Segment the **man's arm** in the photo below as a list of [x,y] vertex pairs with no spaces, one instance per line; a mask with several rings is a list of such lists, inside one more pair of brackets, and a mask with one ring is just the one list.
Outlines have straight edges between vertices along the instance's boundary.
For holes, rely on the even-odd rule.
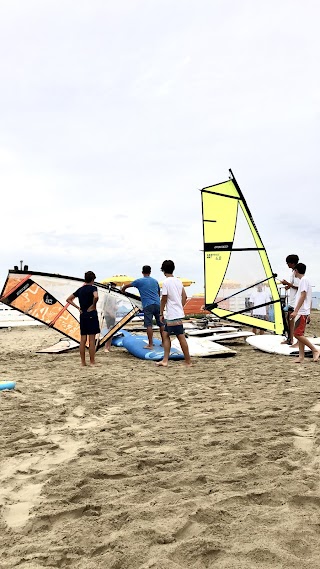
[[76,298],[74,294],[71,294],[66,300],[67,304],[68,303],[79,310],[80,312],[80,307],[73,302],[74,299]]
[[162,295],[160,303],[160,319],[163,320],[164,316],[163,317],[165,307],[167,302],[167,295]]
[[134,281],[131,282],[127,284],[122,286],[121,289],[122,292],[125,292],[126,289],[132,286],[132,282]]
[[291,317],[290,318],[292,319],[296,317],[299,310],[304,302],[306,298],[306,291],[301,291],[300,296],[294,311],[291,313]]
[[182,306],[185,306],[187,299],[186,291],[185,290],[183,286],[181,298],[182,298]]
[[291,283],[284,279],[284,280],[279,281],[284,285],[285,285],[285,289],[288,290],[290,288],[296,289],[297,290],[298,288],[299,287],[292,283]]

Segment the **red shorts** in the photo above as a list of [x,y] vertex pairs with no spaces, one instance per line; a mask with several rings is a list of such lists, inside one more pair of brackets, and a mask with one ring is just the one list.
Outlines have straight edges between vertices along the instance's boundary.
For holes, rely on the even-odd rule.
[[296,337],[305,335],[304,334],[307,322],[308,316],[304,315],[300,315],[295,322],[294,329],[294,336]]

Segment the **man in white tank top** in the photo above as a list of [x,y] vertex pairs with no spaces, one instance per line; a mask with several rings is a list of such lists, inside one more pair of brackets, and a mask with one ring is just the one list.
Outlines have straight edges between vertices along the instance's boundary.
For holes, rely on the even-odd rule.
[[164,321],[164,311],[166,308],[166,317],[163,338],[164,356],[162,361],[156,363],[155,365],[167,367],[168,363],[171,345],[170,335],[176,335],[179,341],[184,357],[186,366],[192,366],[187,342],[184,333],[183,323],[184,313],[183,307],[186,303],[187,297],[185,290],[180,280],[173,275],[175,266],[172,260],[165,260],[162,264],[161,269],[166,278],[162,286],[162,294],[160,306],[160,319]]

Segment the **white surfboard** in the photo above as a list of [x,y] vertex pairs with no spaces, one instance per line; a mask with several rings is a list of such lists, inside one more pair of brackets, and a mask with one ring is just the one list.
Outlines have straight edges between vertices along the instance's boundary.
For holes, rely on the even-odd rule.
[[[211,341],[206,338],[197,338],[193,337],[191,338],[187,337],[186,340],[189,348],[189,352],[191,357],[226,357],[235,355],[237,352],[227,347]],[[181,350],[179,341],[176,337],[171,343],[174,348]]]
[[[236,328],[235,331],[223,332],[224,331],[218,332],[213,332],[209,335],[206,335],[205,338],[211,342],[233,341],[239,339],[244,339],[251,336],[255,336],[252,332],[248,331],[238,331]],[[189,338],[191,336],[194,337],[198,337],[188,331],[187,330],[186,334]]]
[[50,354],[63,353],[72,350],[76,348],[79,348],[79,343],[75,341],[68,338],[61,338],[59,341],[52,345],[36,351],[36,353],[44,353]]
[[189,336],[202,337],[207,337],[211,336],[215,334],[222,333],[234,332],[238,331],[238,329],[234,327],[222,326],[220,327],[213,328],[195,329],[186,329],[185,327],[185,331]]
[[[293,347],[287,344],[281,344],[285,340],[284,336],[269,334],[264,334],[262,335],[254,335],[246,339],[246,342],[255,348],[265,352],[283,355],[299,356],[299,351],[297,346],[293,348]],[[309,341],[315,345],[319,345],[320,350],[320,338],[318,337],[315,338],[309,337]],[[305,349],[306,355],[311,355],[311,351],[307,346]]]

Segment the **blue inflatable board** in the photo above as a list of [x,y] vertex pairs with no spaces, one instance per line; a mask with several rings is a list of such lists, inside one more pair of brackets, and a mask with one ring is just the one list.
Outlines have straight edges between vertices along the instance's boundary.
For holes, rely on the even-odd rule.
[[[124,337],[122,343],[123,347],[127,349],[131,354],[141,359],[151,360],[155,361],[159,361],[163,359],[164,354],[164,350],[159,339],[153,339],[154,346],[152,350],[144,348],[148,344],[148,339],[146,335],[134,335],[127,333]],[[178,360],[184,359],[182,352],[177,348],[171,347],[169,359]]]
[[130,333],[124,330],[120,330],[122,331],[112,337],[112,346],[121,347],[123,347],[123,342],[124,338],[131,335]]

